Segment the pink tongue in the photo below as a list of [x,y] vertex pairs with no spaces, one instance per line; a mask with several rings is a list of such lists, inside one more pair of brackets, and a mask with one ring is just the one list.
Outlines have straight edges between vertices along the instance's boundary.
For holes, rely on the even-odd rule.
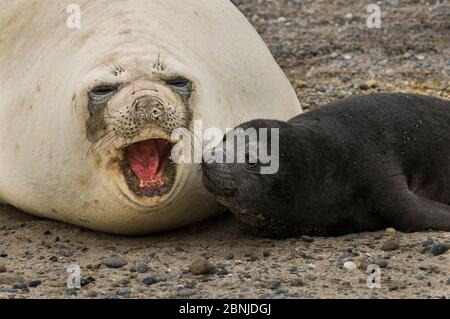
[[150,140],[141,142],[131,145],[127,149],[127,155],[129,164],[134,173],[144,181],[148,181],[154,179],[158,172],[160,165],[160,155],[159,148],[157,144],[154,140]]

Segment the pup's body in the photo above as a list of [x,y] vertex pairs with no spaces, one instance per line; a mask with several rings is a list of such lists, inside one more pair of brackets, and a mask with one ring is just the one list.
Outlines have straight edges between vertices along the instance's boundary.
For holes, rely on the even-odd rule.
[[[379,94],[370,96],[349,98],[299,116],[287,122],[258,120],[243,124],[241,128],[280,128],[280,164],[278,173],[271,175],[263,175],[243,164],[204,164],[205,186],[246,225],[263,235],[286,236],[298,234],[333,235],[376,230],[391,226],[406,232],[421,231],[430,229],[450,231],[450,101],[423,96],[404,94]],[[225,193],[221,187],[225,179],[228,189]],[[230,192],[230,184],[235,191]]]

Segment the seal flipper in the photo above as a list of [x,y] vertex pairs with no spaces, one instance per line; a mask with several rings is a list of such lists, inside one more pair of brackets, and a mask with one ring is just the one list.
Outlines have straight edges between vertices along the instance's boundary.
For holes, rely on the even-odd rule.
[[390,200],[385,201],[382,205],[383,206],[379,211],[380,216],[388,223],[401,231],[410,232],[425,231],[430,229],[440,231],[450,231],[450,206],[420,196],[412,192],[406,187],[399,191],[389,194]]

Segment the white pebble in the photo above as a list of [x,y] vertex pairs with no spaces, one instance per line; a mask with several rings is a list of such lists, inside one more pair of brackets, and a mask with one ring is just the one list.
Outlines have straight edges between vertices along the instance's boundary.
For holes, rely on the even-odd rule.
[[344,268],[345,268],[350,271],[356,270],[357,269],[357,265],[354,262],[348,261],[344,263]]

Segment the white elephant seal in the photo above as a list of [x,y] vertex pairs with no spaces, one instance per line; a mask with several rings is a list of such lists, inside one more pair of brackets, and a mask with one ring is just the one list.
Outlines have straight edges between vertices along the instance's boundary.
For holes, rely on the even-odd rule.
[[33,214],[102,231],[121,234],[142,234],[163,231],[198,221],[219,211],[214,198],[206,192],[201,182],[201,174],[198,164],[174,164],[170,156],[174,142],[171,138],[171,130],[184,127],[192,129],[194,119],[203,120],[203,127],[231,128],[244,121],[256,118],[271,118],[287,120],[300,112],[300,105],[289,82],[254,29],[228,0],[78,0],[81,28],[70,28],[70,17],[78,11],[67,12],[73,0],[0,0],[0,180],[0,197],[3,202]]

